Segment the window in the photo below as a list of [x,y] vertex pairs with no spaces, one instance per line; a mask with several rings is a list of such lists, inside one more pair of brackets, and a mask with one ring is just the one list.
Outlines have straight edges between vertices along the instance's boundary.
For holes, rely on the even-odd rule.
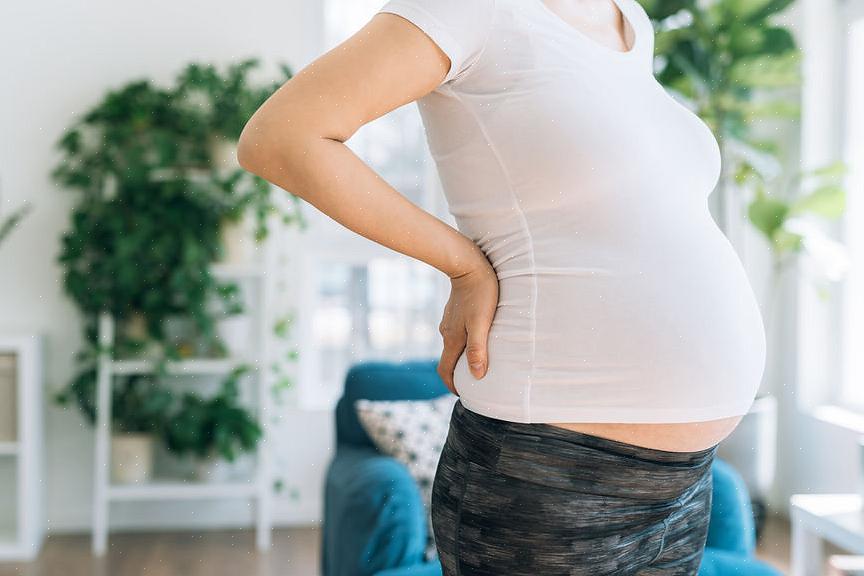
[[842,336],[840,404],[864,411],[864,356],[860,349],[864,339],[864,199],[862,195],[864,191],[864,1],[857,0],[846,3],[844,18],[847,26],[842,54],[845,61],[843,68],[843,98],[845,102],[845,120],[842,134],[844,159],[849,168],[847,183],[847,207],[843,225],[845,242],[850,252],[852,263],[843,291],[841,330]]
[[345,374],[352,365],[363,359],[399,361],[408,359],[433,356],[440,348],[437,328],[443,306],[440,300],[442,275],[436,270],[416,260],[386,256],[350,259],[341,254],[326,255],[319,252],[314,259],[307,259],[306,274],[313,281],[304,300],[309,306],[307,335],[303,353],[311,357],[303,366],[301,400],[302,406],[324,408],[333,406],[341,394]]
[[[311,409],[330,409],[341,395],[346,372],[354,364],[365,359],[398,360],[438,357],[441,345],[438,327],[450,288],[445,276],[432,267],[372,242],[346,229],[309,205],[306,210],[310,224],[302,239],[300,281],[302,289],[298,305],[300,357],[299,402],[301,407]],[[347,141],[346,145],[397,190],[415,204],[452,225],[429,152],[416,103],[410,103],[364,126]],[[383,0],[326,0],[323,4],[325,50],[330,49],[362,27],[383,4]]]

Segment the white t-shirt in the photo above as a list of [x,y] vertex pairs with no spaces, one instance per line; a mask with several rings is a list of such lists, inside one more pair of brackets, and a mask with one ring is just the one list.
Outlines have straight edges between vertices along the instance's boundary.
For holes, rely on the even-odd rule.
[[432,38],[452,60],[443,84],[417,101],[449,208],[460,231],[475,242],[487,256],[499,277],[499,302],[489,335],[487,376],[478,380],[469,372],[464,352],[455,367],[454,384],[466,408],[491,417],[515,422],[680,422],[709,420],[748,412],[764,370],[766,346],[763,324],[756,298],[736,252],[710,215],[707,199],[719,179],[721,160],[718,144],[707,125],[666,91],[653,75],[654,26],[637,0],[614,0],[627,20],[629,52],[605,46],[564,20],[539,0],[390,0],[380,10],[405,17]]

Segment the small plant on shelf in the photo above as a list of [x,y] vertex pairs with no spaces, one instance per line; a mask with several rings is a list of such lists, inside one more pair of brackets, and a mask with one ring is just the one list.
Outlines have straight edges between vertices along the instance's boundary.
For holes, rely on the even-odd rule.
[[194,456],[198,465],[198,476],[201,480],[213,475],[212,468],[221,458],[230,463],[235,462],[242,453],[254,451],[263,432],[255,418],[239,401],[239,379],[248,371],[248,367],[242,366],[233,371],[223,383],[219,392],[208,399],[188,392],[181,398],[177,411],[171,416],[166,429],[165,439],[168,449],[177,456]]

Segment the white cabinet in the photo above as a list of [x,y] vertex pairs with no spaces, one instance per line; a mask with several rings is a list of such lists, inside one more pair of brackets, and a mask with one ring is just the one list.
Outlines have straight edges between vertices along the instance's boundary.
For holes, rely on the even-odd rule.
[[42,337],[31,334],[0,336],[0,561],[22,561],[34,559],[41,549],[45,526],[43,506],[44,466],[42,427],[43,402]]

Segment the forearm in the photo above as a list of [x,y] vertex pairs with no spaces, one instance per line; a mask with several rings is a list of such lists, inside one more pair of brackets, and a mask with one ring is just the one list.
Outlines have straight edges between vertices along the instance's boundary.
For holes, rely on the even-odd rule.
[[483,254],[471,240],[449,225],[410,202],[383,179],[342,142],[334,139],[309,135],[285,138],[280,142],[246,142],[246,168],[282,188],[302,198],[333,219],[353,231],[373,241],[426,263],[453,278],[475,268]]

